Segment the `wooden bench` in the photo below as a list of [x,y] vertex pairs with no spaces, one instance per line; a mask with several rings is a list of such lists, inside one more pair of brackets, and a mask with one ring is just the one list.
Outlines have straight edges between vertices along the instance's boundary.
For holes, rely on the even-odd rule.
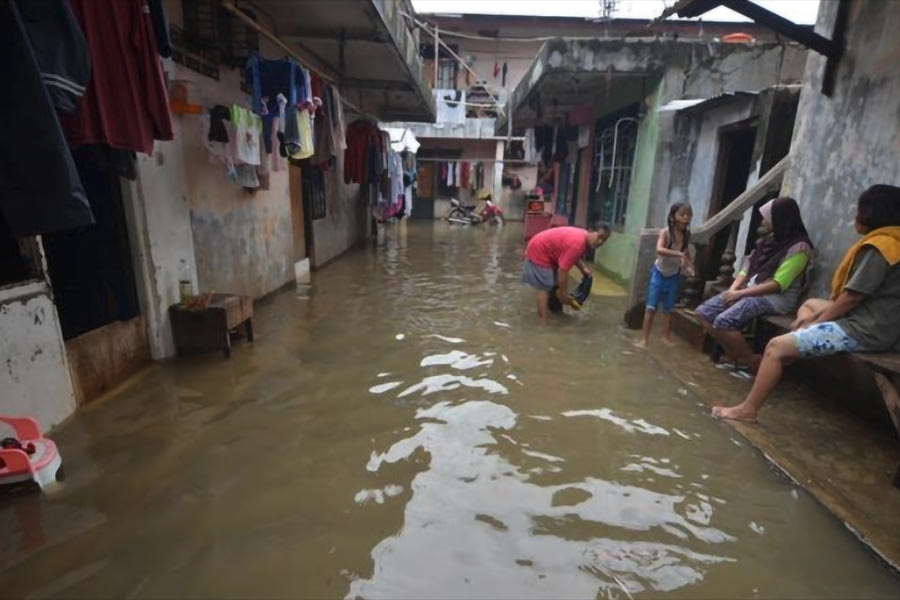
[[[896,432],[900,437],[900,381],[900,353],[849,353],[852,357],[867,366],[872,372],[876,384]],[[765,322],[781,333],[788,333],[791,329],[791,325],[796,317],[789,315],[770,315],[760,319]],[[900,469],[899,467],[893,482],[894,486],[900,489]]]
[[221,350],[226,358],[231,358],[231,333],[242,326],[248,341],[253,342],[252,318],[253,314],[253,303],[249,297],[230,294],[212,294],[209,302],[200,307],[178,304],[171,306],[169,310],[176,348],[179,354],[184,354],[215,350]]

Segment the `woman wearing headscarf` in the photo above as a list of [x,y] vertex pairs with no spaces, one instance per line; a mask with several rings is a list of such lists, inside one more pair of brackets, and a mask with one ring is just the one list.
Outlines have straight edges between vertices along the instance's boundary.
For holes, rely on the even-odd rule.
[[758,369],[760,357],[755,355],[741,333],[742,329],[756,318],[764,315],[793,313],[808,282],[808,275],[813,263],[813,245],[803,222],[797,202],[790,197],[780,197],[766,203],[759,210],[765,224],[770,226],[772,232],[759,240],[753,253],[749,256],[730,289],[706,301],[696,309],[695,314],[737,366],[748,366],[753,373]]

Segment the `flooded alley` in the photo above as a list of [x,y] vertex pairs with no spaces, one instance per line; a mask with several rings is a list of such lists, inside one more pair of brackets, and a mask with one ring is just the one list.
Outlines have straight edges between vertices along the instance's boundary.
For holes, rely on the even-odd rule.
[[312,290],[284,291],[257,306],[257,341],[237,344],[231,361],[217,354],[153,365],[116,392],[81,411],[54,434],[64,458],[68,478],[44,494],[5,496],[0,509],[0,588],[4,597],[255,598],[662,598],[897,598],[900,580],[804,491],[778,474],[731,429],[709,418],[705,406],[649,356],[632,350],[631,334],[620,327],[621,297],[594,296],[582,312],[542,326],[534,313],[533,293],[520,283],[521,230],[411,226],[406,242],[354,250],[317,273]]

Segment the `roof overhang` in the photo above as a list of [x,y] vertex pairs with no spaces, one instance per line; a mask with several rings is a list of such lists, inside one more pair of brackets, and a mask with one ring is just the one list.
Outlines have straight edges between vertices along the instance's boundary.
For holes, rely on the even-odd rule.
[[[530,68],[510,96],[507,113],[512,115],[512,126],[517,129],[541,124],[560,123],[573,108],[589,104],[597,108],[598,114],[606,114],[643,99],[651,92],[652,84],[664,71],[669,53],[676,51],[675,42],[645,40],[599,39],[590,40],[561,38],[549,41],[544,45]],[[499,118],[496,129],[499,135],[506,134],[507,118]]]
[[418,51],[418,45],[407,24],[406,15],[414,14],[410,0],[254,0],[250,2],[238,0],[225,0],[225,5],[236,4],[237,8],[267,15],[275,25],[274,34],[306,60],[307,65],[333,80],[347,100],[370,115],[384,121],[415,121],[434,122],[435,104]]
[[[710,98],[698,100],[684,100],[671,102],[659,108],[658,111],[675,110],[679,116],[690,116],[706,112],[722,106],[753,100],[759,94],[755,92],[737,91],[735,92],[723,93]],[[678,101],[686,104],[676,107],[669,107]]]

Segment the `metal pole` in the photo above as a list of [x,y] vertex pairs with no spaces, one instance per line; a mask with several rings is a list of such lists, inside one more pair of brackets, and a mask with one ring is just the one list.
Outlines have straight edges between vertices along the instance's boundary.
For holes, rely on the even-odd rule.
[[439,65],[439,43],[438,32],[439,28],[438,25],[435,25],[434,36],[434,88],[437,89],[438,87]]

